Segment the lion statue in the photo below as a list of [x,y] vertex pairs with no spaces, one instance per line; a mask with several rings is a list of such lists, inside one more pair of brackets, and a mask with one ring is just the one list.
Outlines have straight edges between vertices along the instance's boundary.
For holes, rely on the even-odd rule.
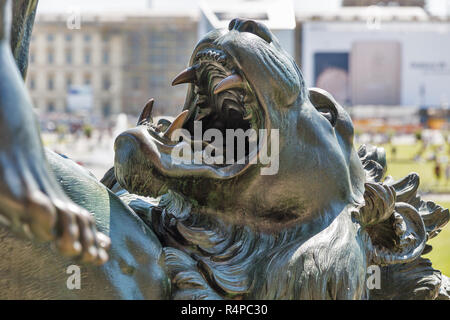
[[[348,113],[329,93],[318,88],[306,88],[301,71],[267,27],[255,21],[237,18],[230,22],[228,29],[211,31],[198,42],[189,61],[189,67],[177,76],[171,84],[189,83],[183,111],[172,121],[164,119],[154,123],[152,115],[153,99],[145,105],[136,127],[122,133],[115,140],[115,164],[99,182],[86,170],[65,157],[42,148],[23,80],[28,42],[25,36],[11,55],[9,33],[11,1],[1,0],[0,100],[1,132],[6,139],[0,143],[0,222],[0,298],[51,299],[450,299],[450,281],[421,256],[433,249],[426,242],[437,235],[449,219],[449,211],[418,196],[419,176],[413,173],[398,182],[385,175],[387,166],[383,149],[364,145],[356,151],[353,144],[354,129]],[[197,137],[195,123],[202,123],[202,134],[211,128],[223,133],[230,129],[264,132],[265,137],[258,135],[256,149],[245,148],[243,161],[221,164],[193,161],[176,162],[174,150],[181,146],[185,149],[199,145],[205,149],[212,141]],[[35,8],[29,9],[35,1],[17,1],[13,11],[12,29],[31,30]],[[77,290],[68,290],[66,269],[73,264],[81,267],[81,287]],[[269,164],[252,160],[269,150],[278,158],[276,174],[260,174]],[[380,272],[380,286],[368,286],[369,269],[375,266]]]

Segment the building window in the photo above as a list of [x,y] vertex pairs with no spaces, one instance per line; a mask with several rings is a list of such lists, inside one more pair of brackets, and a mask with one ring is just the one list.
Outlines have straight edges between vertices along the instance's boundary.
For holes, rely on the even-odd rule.
[[47,112],[54,112],[55,110],[55,105],[53,101],[49,101],[47,104]]
[[66,80],[66,88],[69,89],[70,89],[70,86],[71,88],[73,82],[72,75],[67,75]]
[[54,62],[54,53],[52,49],[49,49],[47,53],[47,60],[48,64],[53,64]]
[[109,75],[104,75],[103,78],[103,89],[105,90],[109,90],[111,86],[111,80]]
[[110,101],[106,101],[105,103],[104,101],[102,108],[102,112],[104,117],[109,117],[111,114],[111,105]]
[[84,41],[86,42],[90,42],[91,40],[91,35],[89,34],[85,34],[84,37]]
[[71,34],[66,34],[65,39],[67,42],[71,42],[73,38]]
[[151,64],[155,66],[163,66],[168,64],[169,62],[170,51],[166,48],[162,48],[158,49],[153,49],[148,52],[148,59],[147,61]]
[[84,85],[88,85],[87,86],[91,85],[91,78],[90,74],[86,74],[84,77]]
[[53,89],[54,91],[54,76],[52,75],[51,74],[48,78],[47,82],[47,86],[48,90],[52,91]]
[[69,49],[66,50],[65,59],[67,64],[72,64],[72,51]]
[[175,60],[177,64],[183,65],[188,61],[186,60],[190,58],[186,58],[186,55],[183,53],[182,55],[181,53],[177,51],[175,54]]
[[153,31],[148,34],[148,47],[151,49],[159,48],[163,48],[167,46],[166,42],[167,38],[170,35],[166,32],[167,33],[163,33],[159,31]]
[[54,35],[50,33],[51,34],[47,34],[47,41],[49,42],[53,42],[54,40]]
[[109,34],[104,34],[102,37],[102,41],[106,43],[107,43],[109,42],[111,37],[110,36]]
[[29,60],[30,58],[30,63],[34,63],[35,61],[35,55],[34,51],[30,51],[30,55]]
[[165,86],[166,80],[166,78],[164,77],[160,77],[150,76],[149,79],[149,89],[160,89],[160,88]]
[[128,36],[128,41],[129,59],[129,63],[133,65],[139,65],[142,57],[141,54],[142,50],[141,45],[142,38],[140,33],[135,32],[131,32]]
[[133,77],[131,82],[131,86],[133,90],[139,90],[140,88],[140,78],[138,77]]
[[89,50],[85,50],[84,55],[84,60],[85,64],[90,64],[91,62],[91,51]]
[[36,86],[35,82],[35,78],[33,74],[32,76],[29,77],[29,86],[30,90],[34,90]]
[[110,58],[109,50],[108,49],[104,49],[103,54],[103,64],[109,64]]

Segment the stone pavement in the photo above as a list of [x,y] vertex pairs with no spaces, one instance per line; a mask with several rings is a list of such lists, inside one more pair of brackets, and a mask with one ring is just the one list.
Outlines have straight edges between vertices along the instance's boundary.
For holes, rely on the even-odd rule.
[[44,145],[48,148],[58,153],[63,154],[86,168],[94,174],[97,179],[101,179],[106,171],[113,166],[114,160],[114,152],[113,147],[115,139],[107,134],[100,135],[100,132],[94,132],[91,138],[89,139],[83,136],[66,135],[63,139],[59,140],[56,134],[43,134]]

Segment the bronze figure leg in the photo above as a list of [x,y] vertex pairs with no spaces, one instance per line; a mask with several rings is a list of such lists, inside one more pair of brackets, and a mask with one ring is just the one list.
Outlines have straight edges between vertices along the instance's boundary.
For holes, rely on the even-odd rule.
[[38,3],[38,0],[15,0],[12,5],[13,19],[11,27],[11,37],[10,41],[13,54],[22,77],[25,79],[28,65],[29,44],[30,44],[32,30]]
[[[35,1],[14,1],[16,16],[12,16],[12,0],[0,0],[0,220],[14,230],[20,231],[36,239],[54,242],[62,254],[73,257],[80,257],[84,262],[103,263],[108,259],[106,251],[109,244],[109,238],[96,231],[94,220],[89,213],[72,202],[65,194],[49,171],[39,133],[37,122],[33,112],[31,101],[13,56],[10,45],[11,22],[14,21],[13,31],[21,30],[29,36],[32,21],[30,15],[34,15],[34,9],[29,9]],[[27,65],[23,63],[24,55],[28,50],[28,41],[27,36],[15,34],[15,54],[23,60],[18,61],[23,73]]]

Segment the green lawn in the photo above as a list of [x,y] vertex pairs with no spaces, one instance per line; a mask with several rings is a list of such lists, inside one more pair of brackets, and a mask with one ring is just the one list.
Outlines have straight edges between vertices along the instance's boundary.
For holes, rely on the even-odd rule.
[[[422,147],[420,143],[413,145],[400,145],[396,146],[397,150],[395,159],[392,157],[392,145],[383,145],[386,151],[388,169],[387,174],[392,176],[396,179],[399,179],[414,171],[420,175],[420,185],[419,189],[424,192],[439,193],[449,194],[450,199],[450,183],[445,182],[445,165],[442,166],[442,176],[439,182],[434,175],[434,161],[415,162],[413,159]],[[433,246],[433,251],[424,256],[431,260],[434,267],[450,277],[450,224],[447,224],[439,235],[427,242]],[[433,147],[428,147],[423,154],[424,159],[435,153],[441,156],[446,156],[450,158],[450,146],[447,144],[442,150],[438,150]],[[437,201],[438,204],[445,208],[450,208],[450,201],[446,202],[442,201]]]
[[396,146],[397,151],[395,159],[392,155],[392,146],[388,144],[386,145],[382,145],[386,151],[388,169],[387,174],[392,176],[396,179],[402,178],[412,172],[418,173],[420,177],[420,190],[427,192],[438,193],[450,193],[450,181],[446,181],[445,174],[445,168],[446,164],[441,164],[441,179],[437,180],[434,174],[435,161],[426,161],[433,153],[438,155],[438,157],[446,157],[450,158],[450,145],[448,144],[440,150],[432,146],[427,147],[423,153],[421,161],[414,161],[414,156],[418,154],[422,147],[421,142],[414,145],[400,145]]
[[[427,243],[433,246],[433,250],[428,254],[423,257],[429,258],[432,262],[434,268],[439,270],[446,275],[450,277],[450,224],[447,224],[443,229],[439,235],[438,235]],[[450,202],[441,202],[438,204],[446,208],[450,208]]]

